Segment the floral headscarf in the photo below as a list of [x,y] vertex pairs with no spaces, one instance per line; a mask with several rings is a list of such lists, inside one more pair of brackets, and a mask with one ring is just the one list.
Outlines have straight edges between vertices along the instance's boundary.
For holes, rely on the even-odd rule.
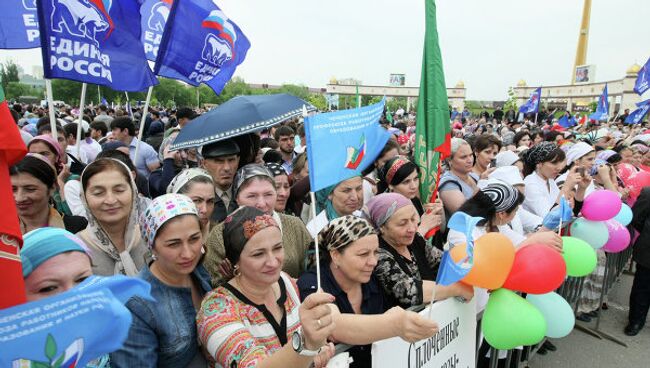
[[195,205],[189,197],[181,194],[165,194],[154,199],[152,202],[140,216],[139,223],[143,239],[147,242],[149,249],[153,248],[156,235],[158,231],[165,223],[174,218],[183,215],[194,215],[198,217],[198,212]]
[[242,251],[247,243],[255,234],[264,229],[270,227],[275,227],[280,228],[272,216],[265,213],[253,207],[240,207],[224,220],[223,234],[224,244],[226,256],[232,265],[236,265],[239,260]]

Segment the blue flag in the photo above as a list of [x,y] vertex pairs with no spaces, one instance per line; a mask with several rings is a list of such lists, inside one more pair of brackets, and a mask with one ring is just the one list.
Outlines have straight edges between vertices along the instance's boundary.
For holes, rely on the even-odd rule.
[[576,125],[576,121],[574,117],[570,115],[565,114],[565,115],[561,117],[558,121],[558,124],[563,127],[565,128],[569,128],[575,125]]
[[161,42],[156,62],[155,73],[162,76],[180,80],[197,87],[201,83],[206,84],[219,94],[235,72],[237,66],[243,62],[250,47],[250,42],[235,23],[226,16],[212,0],[174,1],[167,23],[167,28]]
[[311,191],[314,192],[360,174],[368,165],[372,164],[383,148],[390,137],[389,133],[377,123],[383,113],[385,102],[385,98],[378,103],[364,107],[310,116],[305,119],[305,128],[310,176]]
[[448,251],[445,251],[441,261],[436,279],[436,283],[445,286],[458,282],[470,272],[473,264],[473,253],[474,245],[473,232],[477,224],[484,218],[470,216],[462,212],[456,212],[450,219],[448,223],[449,228],[464,234],[466,238],[465,244],[467,257],[455,263]]
[[106,99],[107,98],[102,97],[101,102],[101,104],[106,105],[108,105],[108,103]]
[[150,300],[150,285],[143,280],[121,276],[107,277],[92,277],[73,289],[57,295],[5,309],[0,311],[0,367],[85,367],[88,362],[121,348],[127,337],[132,319],[131,312],[123,305],[131,296],[138,295]]
[[106,86],[115,90],[140,91],[159,82],[150,69],[140,41],[140,19],[137,15],[140,9],[138,0],[50,0],[48,1],[37,1],[43,60],[45,78],[66,79]]
[[638,109],[634,111],[625,119],[625,123],[630,124],[638,124],[642,122],[644,118],[650,110],[650,99],[645,101],[638,103],[637,104]]
[[39,27],[36,6],[36,0],[2,0],[2,16],[0,16],[0,49],[27,49],[40,47]]
[[640,70],[637,77],[635,84],[634,90],[637,94],[641,95],[647,91],[650,87],[650,57],[645,64]]
[[522,113],[530,113],[535,112],[536,114],[539,110],[539,108],[541,97],[541,87],[535,89],[531,95],[526,103],[519,108],[519,112]]
[[609,109],[608,92],[608,88],[606,84],[601,95],[599,98],[597,108],[595,112],[589,116],[589,119],[600,121],[607,120],[609,117]]
[[173,0],[140,0],[142,4],[140,8],[141,26],[141,41],[144,47],[144,51],[147,58],[152,61],[156,60],[166,23],[171,11]]

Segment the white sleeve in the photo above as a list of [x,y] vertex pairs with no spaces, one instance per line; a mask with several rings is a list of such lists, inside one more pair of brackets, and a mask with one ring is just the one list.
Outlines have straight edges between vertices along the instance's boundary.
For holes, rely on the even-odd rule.
[[86,217],[86,212],[85,208],[82,203],[80,196],[81,190],[81,184],[79,180],[69,180],[64,186],[64,191],[65,199],[73,215],[78,216]]
[[525,184],[525,200],[523,204],[523,208],[536,215],[541,217],[548,213],[551,208],[553,204],[549,204],[548,201],[547,188],[544,187],[535,182],[529,182]]
[[525,233],[529,233],[534,231],[538,226],[542,224],[543,218],[534,214],[522,208],[518,210],[519,217]]

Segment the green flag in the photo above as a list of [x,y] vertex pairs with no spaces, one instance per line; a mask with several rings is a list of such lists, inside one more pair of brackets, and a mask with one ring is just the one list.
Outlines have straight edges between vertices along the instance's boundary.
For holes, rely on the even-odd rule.
[[440,161],[451,154],[450,135],[451,129],[450,124],[447,93],[437,31],[436,12],[435,0],[425,0],[425,34],[422,69],[416,121],[416,133],[415,156],[416,164],[421,168],[420,191],[422,202],[429,201],[435,198],[439,177]]
[[386,107],[386,119],[392,126],[393,122],[393,117],[392,113],[389,108],[387,104]]
[[359,94],[359,87],[357,82],[356,87],[356,94],[357,108],[360,108],[361,106],[361,98]]

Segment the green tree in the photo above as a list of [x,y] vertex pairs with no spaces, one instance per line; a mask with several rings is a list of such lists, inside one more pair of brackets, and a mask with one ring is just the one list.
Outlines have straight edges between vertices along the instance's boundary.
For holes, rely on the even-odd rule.
[[285,93],[293,95],[306,101],[309,97],[309,92],[308,87],[299,85],[287,84],[283,84],[279,90],[278,89],[277,93]]
[[225,102],[234,97],[241,95],[252,95],[252,89],[246,83],[243,78],[239,77],[235,77],[230,80],[226,85],[222,91],[222,92],[217,98],[215,103],[221,104]]
[[5,90],[10,82],[19,82],[19,75],[18,66],[13,61],[9,60],[3,64],[0,64],[0,78],[2,86]]
[[42,89],[38,88],[32,88],[31,86],[17,82],[9,82],[5,89],[6,98],[11,99],[17,99],[21,96],[33,96],[38,97],[42,96]]
[[327,108],[327,100],[326,100],[324,95],[320,94],[310,94],[308,98],[307,97],[307,102],[308,102],[314,106],[319,110],[324,112]]
[[517,103],[517,99],[513,88],[511,86],[508,90],[508,100],[505,102],[504,106],[504,110],[506,111],[510,110],[517,111],[518,108]]

